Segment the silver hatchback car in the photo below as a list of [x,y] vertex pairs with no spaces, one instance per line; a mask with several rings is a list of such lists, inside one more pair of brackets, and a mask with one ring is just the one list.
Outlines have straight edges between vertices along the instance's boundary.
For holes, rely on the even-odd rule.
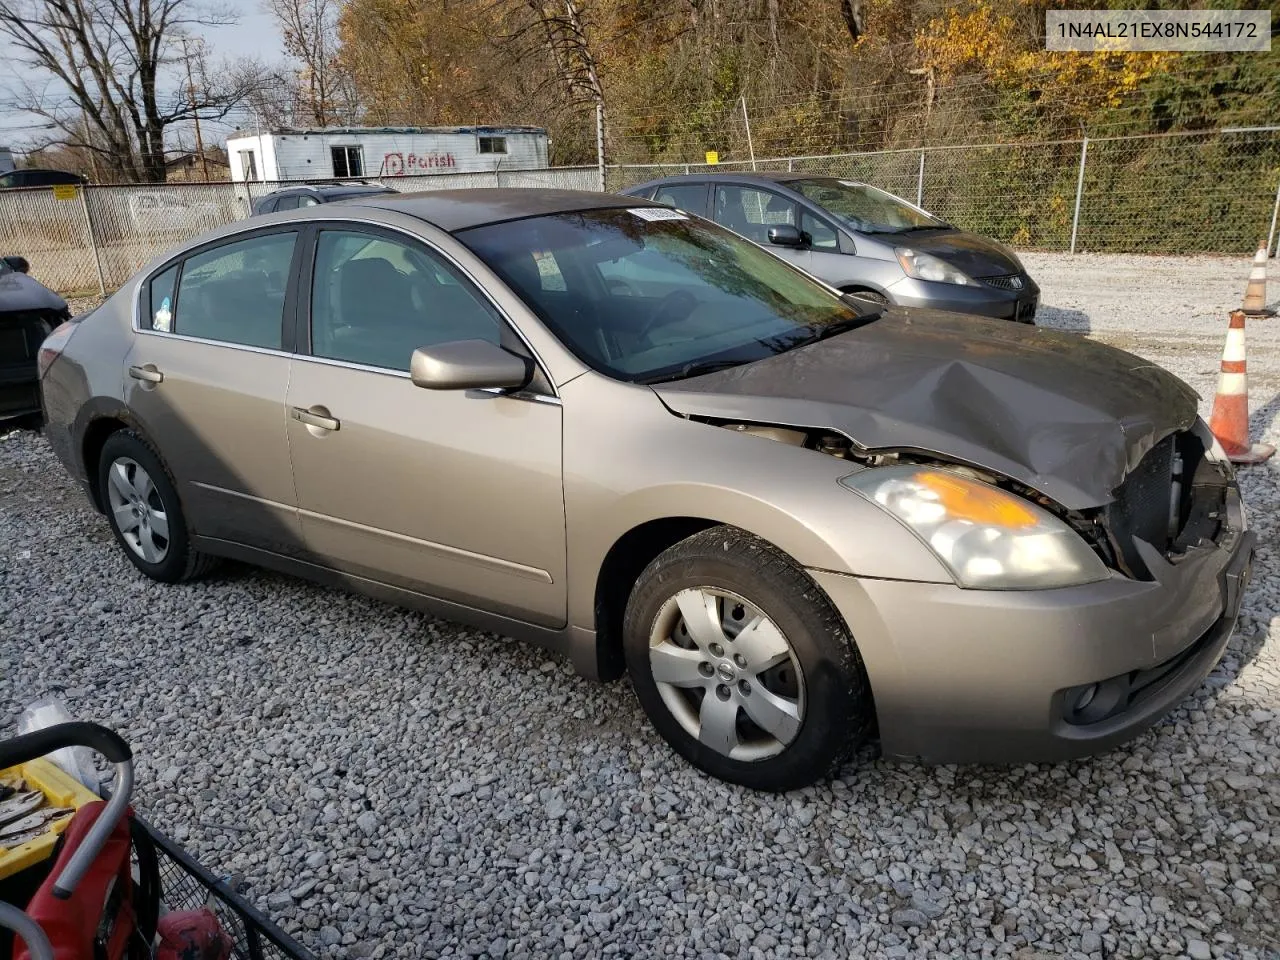
[[802,173],[725,173],[667,177],[633,187],[624,193],[658,201],[722,224],[835,287],[881,303],[927,307],[1033,324],[1041,291],[1012,250],[997,241],[959,229],[911,203],[866,183]]
[[1159,720],[1212,670],[1232,633],[1253,547],[1233,474],[1183,382],[1140,358],[1066,333],[926,310],[869,310],[721,227],[648,201],[569,191],[476,190],[367,198],[241,221],[155,260],[93,312],[57,328],[39,352],[49,442],[110,525],[126,557],[147,576],[172,583],[205,572],[216,557],[235,557],[475,623],[564,652],[584,675],[613,680],[627,671],[654,727],[683,757],[719,778],[778,791],[814,781],[877,733],[885,754],[931,760],[1047,761],[1109,748]]

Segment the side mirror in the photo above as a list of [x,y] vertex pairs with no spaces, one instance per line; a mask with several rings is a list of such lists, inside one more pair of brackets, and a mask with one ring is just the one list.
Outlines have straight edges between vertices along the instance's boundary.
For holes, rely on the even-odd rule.
[[5,256],[2,260],[13,270],[25,274],[29,273],[30,267],[29,263],[26,258],[19,256]]
[[804,239],[802,233],[796,226],[788,224],[782,224],[769,227],[767,236],[770,244],[788,247],[800,247],[804,245]]
[[496,344],[483,340],[460,340],[441,343],[417,349],[412,354],[410,372],[413,383],[420,387],[436,390],[456,390],[492,388],[519,389],[527,385],[532,378],[533,368],[531,361],[515,354]]

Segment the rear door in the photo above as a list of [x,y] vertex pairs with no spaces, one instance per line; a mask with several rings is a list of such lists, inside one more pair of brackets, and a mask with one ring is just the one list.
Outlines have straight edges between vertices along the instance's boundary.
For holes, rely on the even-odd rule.
[[291,354],[284,335],[296,285],[298,231],[270,228],[217,241],[158,271],[140,288],[136,335],[127,362],[125,401],[157,448],[173,476],[191,529],[200,536],[235,542],[288,555],[301,555],[302,548],[285,425],[285,401]]
[[[566,620],[565,559],[561,408],[549,385],[509,396],[483,390],[439,391],[417,387],[409,377],[410,356],[417,347],[459,339],[486,339],[523,351],[518,335],[485,294],[440,250],[402,233],[335,223],[318,229],[300,317],[310,317],[310,349],[296,357],[287,396],[289,439],[303,531],[315,560],[326,566],[435,597],[550,626],[561,626]],[[553,264],[538,267],[530,257],[530,281],[564,285]]]

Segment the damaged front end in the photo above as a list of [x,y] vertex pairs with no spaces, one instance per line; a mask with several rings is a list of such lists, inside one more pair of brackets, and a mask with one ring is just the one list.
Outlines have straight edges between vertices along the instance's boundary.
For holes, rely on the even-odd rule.
[[827,429],[717,421],[710,418],[692,417],[715,426],[808,449],[869,468],[892,466],[938,467],[1009,492],[1053,514],[1080,536],[1107,568],[1136,581],[1153,581],[1152,557],[1174,565],[1192,549],[1214,546],[1220,539],[1227,512],[1229,493],[1235,493],[1234,471],[1202,420],[1190,429],[1173,433],[1154,445],[1114,491],[1112,500],[1103,506],[1070,510],[1031,486],[995,472],[920,451],[900,449],[864,449],[839,432]]

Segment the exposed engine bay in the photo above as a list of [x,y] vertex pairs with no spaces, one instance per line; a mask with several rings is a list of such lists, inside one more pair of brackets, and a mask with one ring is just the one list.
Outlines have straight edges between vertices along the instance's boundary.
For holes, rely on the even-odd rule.
[[830,430],[725,422],[693,417],[716,426],[815,451],[867,467],[907,464],[940,466],[1023,497],[1060,518],[1076,531],[1109,567],[1137,580],[1154,579],[1136,542],[1147,543],[1173,564],[1189,549],[1213,542],[1218,535],[1231,479],[1230,467],[1207,456],[1206,442],[1191,429],[1168,436],[1154,447],[1114,492],[1114,499],[1104,507],[1072,511],[1027,485],[995,473],[920,452],[904,450],[864,450],[846,436]]

